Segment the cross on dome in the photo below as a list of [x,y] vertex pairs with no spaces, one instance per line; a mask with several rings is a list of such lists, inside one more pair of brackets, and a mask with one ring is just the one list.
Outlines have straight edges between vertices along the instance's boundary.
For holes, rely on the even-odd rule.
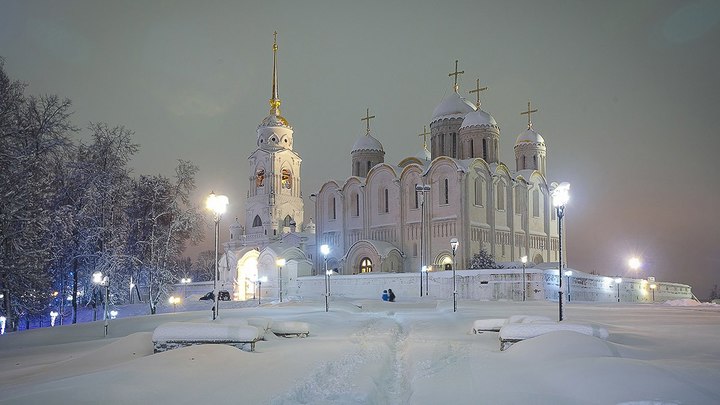
[[527,111],[521,112],[521,115],[528,115],[528,129],[532,129],[532,125],[531,116],[532,113],[538,112],[538,109],[531,109],[531,103],[529,99],[528,103],[528,107]]
[[367,108],[366,111],[366,116],[360,120],[362,121],[366,121],[366,126],[367,124],[366,131],[366,135],[369,135],[370,133],[370,119],[375,118],[375,116],[369,116],[369,108]]
[[472,90],[469,91],[470,94],[474,93],[478,93],[476,95],[477,99],[476,103],[476,107],[479,108],[481,104],[480,101],[480,92],[483,91],[487,90],[488,88],[487,86],[485,87],[480,88],[480,86],[479,79],[476,79],[476,88]]
[[423,133],[417,135],[423,137],[423,148],[427,150],[427,136],[432,134],[429,131],[428,133],[426,126],[424,126],[423,131]]
[[277,70],[276,56],[278,48],[277,43],[277,31],[274,31],[273,56],[273,63],[272,86],[272,93],[270,101],[269,99],[270,107],[270,114],[279,116],[280,112],[279,108],[282,103],[278,97]]
[[457,93],[459,89],[458,80],[458,76],[465,73],[464,71],[458,71],[458,60],[456,60],[455,63],[455,70],[454,72],[449,74],[449,76],[454,76],[454,91]]

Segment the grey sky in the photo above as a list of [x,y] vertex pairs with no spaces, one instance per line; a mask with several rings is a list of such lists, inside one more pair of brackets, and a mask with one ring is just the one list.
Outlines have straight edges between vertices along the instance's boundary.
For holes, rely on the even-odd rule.
[[[701,298],[720,280],[720,194],[715,165],[720,148],[717,118],[720,107],[720,3],[716,1],[620,1],[598,2],[546,1],[262,1],[0,1],[0,53],[12,78],[30,82],[29,93],[54,93],[73,99],[77,126],[100,120],[134,129],[141,150],[133,163],[137,173],[171,173],[177,158],[189,159],[200,166],[198,202],[212,189],[230,196],[230,217],[243,217],[248,178],[247,156],[255,149],[256,126],[268,114],[272,57],[272,32],[278,30],[279,95],[283,102],[281,110],[295,130],[295,148],[303,158],[302,189],[305,196],[317,191],[322,183],[331,178],[342,180],[350,174],[349,151],[357,136],[363,134],[365,108],[378,117],[371,122],[373,135],[384,144],[388,164],[420,151],[422,126],[429,124],[433,109],[452,88],[451,72],[456,58],[460,60],[460,92],[467,97],[477,78],[490,89],[482,93],[483,108],[495,117],[501,129],[500,159],[514,169],[512,148],[517,134],[526,128],[526,118],[520,115],[530,98],[540,112],[533,116],[534,127],[547,140],[549,181],[570,181],[572,199],[566,211],[569,266],[605,274],[625,273],[628,256],[641,253],[646,263],[644,273],[665,280],[691,283]],[[312,217],[313,204],[306,198],[307,217]]]

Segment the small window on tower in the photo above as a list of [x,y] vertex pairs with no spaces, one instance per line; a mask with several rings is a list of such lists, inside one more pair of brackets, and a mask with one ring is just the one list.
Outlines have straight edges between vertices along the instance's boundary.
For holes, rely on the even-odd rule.
[[292,179],[290,171],[287,169],[282,169],[281,174],[281,184],[282,188],[289,189],[293,188],[292,187]]
[[256,173],[256,187],[263,187],[264,185],[265,170],[263,169],[258,169]]

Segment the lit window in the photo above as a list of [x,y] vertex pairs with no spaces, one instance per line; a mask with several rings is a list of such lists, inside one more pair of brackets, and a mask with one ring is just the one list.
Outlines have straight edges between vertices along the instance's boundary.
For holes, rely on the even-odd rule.
[[370,259],[366,257],[361,260],[360,265],[360,273],[366,273],[371,272],[373,271],[372,267],[372,263]]

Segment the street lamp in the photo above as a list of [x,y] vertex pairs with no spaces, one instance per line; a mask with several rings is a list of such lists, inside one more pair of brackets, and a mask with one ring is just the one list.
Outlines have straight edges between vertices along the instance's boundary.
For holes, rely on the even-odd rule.
[[628,261],[628,265],[633,272],[636,273],[638,269],[642,266],[642,261],[637,257],[631,257]]
[[457,238],[451,238],[450,242],[453,258],[453,268],[452,266],[453,274],[453,312],[457,312],[457,298],[456,279],[455,275],[456,267],[456,262],[455,260],[456,252],[459,242]]
[[215,232],[214,241],[215,256],[214,267],[213,290],[214,297],[213,316],[212,320],[215,320],[219,313],[217,284],[218,278],[218,255],[219,233],[219,223],[222,214],[226,212],[227,206],[229,202],[227,196],[221,195],[217,195],[213,192],[211,192],[206,201],[206,208],[214,213]]
[[100,271],[93,273],[93,283],[105,288],[104,313],[103,312],[104,326],[104,336],[108,336],[109,320],[108,306],[109,294],[109,278],[106,274],[104,277]]
[[572,275],[573,274],[572,271],[568,270],[563,274],[567,277],[567,302],[571,302],[570,285],[570,278]]
[[522,267],[522,300],[526,302],[526,268],[527,260],[528,260],[527,256],[523,256],[521,257]]
[[328,312],[329,310],[329,306],[328,302],[329,296],[329,279],[327,262],[328,260],[328,255],[330,251],[329,245],[323,244],[320,248],[321,252],[324,256],[325,280],[325,311]]
[[425,295],[427,295],[428,279],[429,274],[428,273],[428,266],[423,265],[421,269],[421,275],[420,279],[421,289],[421,298],[422,296],[422,292],[423,274],[425,275],[426,281]]
[[170,297],[169,298],[169,303],[173,305],[173,312],[176,312],[176,305],[182,300],[178,297],[172,296]]
[[54,327],[56,319],[59,314],[58,312],[53,310],[53,311],[50,312],[51,322],[51,327]]
[[570,184],[566,182],[562,182],[551,191],[552,202],[556,209],[558,224],[558,239],[559,237],[558,251],[559,255],[558,268],[559,283],[558,298],[559,322],[563,320],[563,310],[562,297],[563,293],[562,288],[562,266],[563,262],[562,247],[562,224],[565,206],[569,200],[569,192]]
[[281,303],[283,301],[282,292],[282,267],[284,267],[286,263],[286,259],[280,258],[276,260],[276,264],[278,267],[278,275],[279,295],[279,299]]
[[183,298],[187,298],[187,283],[188,285],[191,281],[192,282],[191,278],[181,278],[181,283],[183,286]]
[[654,283],[650,284],[650,286],[652,293],[652,301],[655,302],[655,291],[657,287],[658,286]]
[[258,289],[258,305],[261,305],[261,300],[262,294],[261,287],[262,283],[267,281],[267,277],[264,276],[257,279]]
[[4,316],[0,316],[0,335],[2,335],[5,333],[5,329],[7,318]]
[[618,277],[619,278],[615,278],[615,282],[617,287],[617,301],[619,304],[620,300],[620,285],[622,282],[623,281],[622,278]]
[[[415,187],[416,194],[418,197],[421,208],[421,221],[420,244],[421,267],[420,288],[420,296],[422,297],[423,293],[422,272],[426,272],[426,277],[428,276],[427,271],[425,264],[424,237],[425,225],[424,227],[425,213],[424,208],[425,194],[430,191],[431,187],[430,185],[422,184],[423,185],[417,184]],[[427,288],[426,289],[425,295],[428,295]],[[420,193],[419,195],[416,193]]]

